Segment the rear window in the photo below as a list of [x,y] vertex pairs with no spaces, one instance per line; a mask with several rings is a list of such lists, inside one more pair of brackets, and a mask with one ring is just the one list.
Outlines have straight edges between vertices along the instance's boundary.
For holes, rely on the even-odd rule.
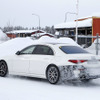
[[73,54],[84,53],[88,53],[88,52],[81,48],[76,46],[63,46],[59,47],[64,53],[69,54]]

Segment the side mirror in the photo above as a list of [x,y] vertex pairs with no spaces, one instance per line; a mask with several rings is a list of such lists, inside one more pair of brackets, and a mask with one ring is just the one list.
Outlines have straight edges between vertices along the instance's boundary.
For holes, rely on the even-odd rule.
[[17,50],[16,55],[20,55],[21,54],[19,50],[18,52]]

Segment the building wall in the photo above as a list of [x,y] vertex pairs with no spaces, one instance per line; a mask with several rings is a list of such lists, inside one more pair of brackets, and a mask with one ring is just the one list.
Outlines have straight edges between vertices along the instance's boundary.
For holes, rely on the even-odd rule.
[[24,37],[31,36],[33,34],[40,33],[44,33],[41,31],[34,31],[36,32],[28,33],[15,33],[17,34],[11,33],[10,33],[6,35],[10,38],[20,37]]
[[[96,36],[96,35],[98,32],[100,37],[100,17],[93,17],[92,20],[93,18],[92,27],[92,36]],[[95,39],[92,39],[93,42]]]
[[6,35],[10,38],[15,38],[16,36],[16,34],[8,34]]

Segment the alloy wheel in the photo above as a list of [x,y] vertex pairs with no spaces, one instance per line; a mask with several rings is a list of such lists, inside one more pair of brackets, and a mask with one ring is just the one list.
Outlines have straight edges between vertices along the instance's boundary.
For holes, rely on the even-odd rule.
[[47,77],[48,81],[52,84],[56,84],[59,80],[60,73],[59,72],[58,68],[54,66],[50,66],[47,71]]
[[1,61],[3,62],[0,62],[0,76],[4,77],[7,73],[7,64],[6,66],[5,62]]

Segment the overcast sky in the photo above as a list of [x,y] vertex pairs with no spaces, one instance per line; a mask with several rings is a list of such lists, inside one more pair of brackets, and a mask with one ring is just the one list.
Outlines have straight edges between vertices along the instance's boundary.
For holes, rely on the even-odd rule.
[[[77,0],[0,0],[0,27],[8,26],[6,25],[9,23],[14,26],[18,25],[26,27],[37,27],[39,22],[38,23],[38,18],[37,16],[33,16],[32,13],[34,13],[40,16],[40,23],[41,27],[50,26],[61,23],[63,23],[65,18],[65,13],[68,12],[76,12],[76,4]],[[96,12],[100,12],[100,0],[79,0],[79,17],[82,17],[91,15],[91,14]],[[75,15],[68,15],[68,21],[73,20],[75,19]]]

